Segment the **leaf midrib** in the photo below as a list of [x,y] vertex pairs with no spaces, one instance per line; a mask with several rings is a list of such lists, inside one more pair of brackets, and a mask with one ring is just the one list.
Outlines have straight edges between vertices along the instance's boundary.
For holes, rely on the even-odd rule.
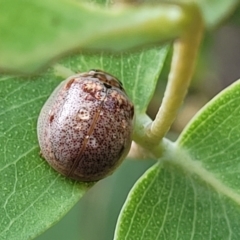
[[236,193],[233,189],[228,186],[223,182],[215,175],[206,169],[202,163],[198,160],[194,159],[188,152],[186,149],[180,148],[177,144],[172,142],[168,142],[167,145],[167,150],[164,155],[161,159],[161,161],[163,161],[179,167],[190,174],[194,175],[194,174],[198,176],[201,180],[210,186],[217,192],[229,198],[239,205],[240,205],[240,194]]

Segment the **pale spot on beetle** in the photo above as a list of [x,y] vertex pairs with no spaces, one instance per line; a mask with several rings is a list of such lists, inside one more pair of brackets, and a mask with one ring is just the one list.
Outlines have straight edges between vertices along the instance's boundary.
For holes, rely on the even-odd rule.
[[118,92],[116,91],[112,91],[111,95],[114,100],[115,98],[115,100],[119,105],[120,107],[122,104],[126,104],[127,103],[124,95],[122,95]]
[[126,120],[123,119],[122,122],[122,127],[125,129],[127,127],[127,123]]
[[91,117],[90,116],[89,110],[85,109],[86,108],[81,108],[78,113],[77,116],[78,119],[83,120],[87,120]]
[[96,82],[88,82],[90,83],[86,83],[84,87],[84,90],[88,92],[91,92],[100,91],[104,88],[99,84],[94,83]]
[[118,92],[116,91],[112,91],[110,95],[113,97],[111,98],[116,98],[118,94]]
[[96,92],[95,97],[97,100],[102,101],[103,101],[106,95],[106,93],[102,92],[98,92],[100,91]]
[[91,136],[88,141],[88,144],[93,148],[97,148],[98,147],[98,143],[96,138],[92,136]]

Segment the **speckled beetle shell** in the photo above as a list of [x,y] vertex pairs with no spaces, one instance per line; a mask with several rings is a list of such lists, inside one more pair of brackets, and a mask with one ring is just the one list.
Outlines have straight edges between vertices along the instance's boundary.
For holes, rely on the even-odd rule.
[[65,80],[56,88],[43,107],[39,116],[37,129],[38,133],[38,138],[41,150],[41,155],[47,160],[50,165],[60,173],[73,179],[81,181],[96,181],[101,179],[112,173],[114,169],[118,166],[127,154],[130,148],[133,125],[134,109],[133,105],[127,96],[120,81],[108,73],[98,70],[90,70],[89,72],[74,75]]

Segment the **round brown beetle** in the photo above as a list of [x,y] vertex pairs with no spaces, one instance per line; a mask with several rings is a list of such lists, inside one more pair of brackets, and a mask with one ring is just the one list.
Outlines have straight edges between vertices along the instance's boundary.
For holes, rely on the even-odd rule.
[[130,147],[133,128],[134,110],[133,104],[127,96],[120,81],[116,78],[108,73],[98,70],[90,70],[89,72],[77,74],[70,77],[61,83],[54,91],[44,105],[39,115],[37,128],[39,144],[40,144],[41,154],[55,170],[64,175],[73,179],[81,181],[96,181],[101,179],[112,173],[115,168],[119,165],[126,156]]

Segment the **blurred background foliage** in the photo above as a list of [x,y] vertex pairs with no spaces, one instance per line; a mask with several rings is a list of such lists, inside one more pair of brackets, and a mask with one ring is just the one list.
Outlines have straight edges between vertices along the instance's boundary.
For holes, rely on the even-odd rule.
[[[62,240],[109,240],[113,239],[114,230],[119,213],[129,191],[135,182],[142,174],[146,170],[155,162],[151,160],[136,161],[127,159],[117,171],[111,176],[97,183],[65,217],[58,223],[36,239],[41,240],[55,239]],[[217,28],[205,33],[201,47],[195,74],[188,94],[183,107],[180,109],[179,114],[168,136],[170,139],[175,140],[184,127],[196,112],[215,95],[233,82],[240,78],[240,6],[233,15],[233,16],[224,22]],[[171,59],[171,50],[170,52],[159,80],[155,94],[148,108],[148,113],[153,119],[161,102],[167,80]]]

